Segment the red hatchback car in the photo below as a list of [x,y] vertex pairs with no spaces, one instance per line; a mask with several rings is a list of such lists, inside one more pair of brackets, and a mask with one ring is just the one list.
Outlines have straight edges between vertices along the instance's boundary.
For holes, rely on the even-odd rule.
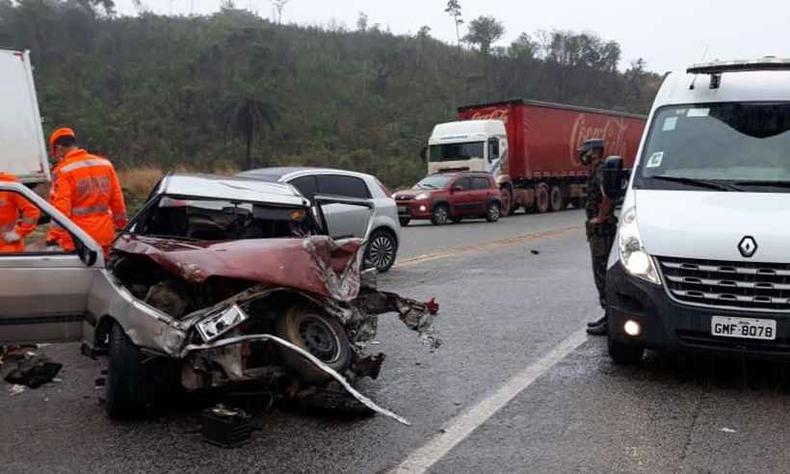
[[499,220],[501,207],[501,194],[492,177],[488,173],[472,172],[453,172],[429,175],[417,183],[411,190],[401,191],[394,194],[398,210],[399,219],[402,226],[406,226],[413,219],[430,219],[434,225],[442,225],[451,221],[456,223],[465,218],[484,218],[491,223]]

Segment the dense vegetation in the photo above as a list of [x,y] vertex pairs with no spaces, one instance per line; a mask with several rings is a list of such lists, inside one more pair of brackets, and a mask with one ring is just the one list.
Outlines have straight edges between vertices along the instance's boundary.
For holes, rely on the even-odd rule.
[[[0,0],[0,48],[31,49],[46,132],[58,125],[72,125],[85,145],[125,165],[186,166],[204,170],[277,164],[329,165],[374,172],[391,185],[407,184],[425,171],[418,155],[434,123],[453,119],[455,107],[467,103],[522,97],[646,113],[659,80],[638,61],[622,73],[619,45],[588,34],[556,32],[522,36],[508,48],[492,48],[483,31],[469,31],[467,48],[434,40],[426,26],[416,36],[397,36],[368,25],[362,16],[356,30],[278,25],[228,5],[212,16],[170,17],[144,13],[134,17],[115,17],[88,0]],[[497,28],[490,18],[480,17],[477,28]]]

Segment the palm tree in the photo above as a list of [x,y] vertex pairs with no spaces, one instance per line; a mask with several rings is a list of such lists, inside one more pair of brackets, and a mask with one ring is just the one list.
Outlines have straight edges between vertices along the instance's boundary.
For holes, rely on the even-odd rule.
[[260,143],[266,127],[272,130],[279,115],[273,104],[253,93],[245,93],[231,100],[224,110],[224,115],[226,135],[226,140],[238,139],[245,143],[246,149],[244,165],[247,170],[254,166],[252,155],[253,146]]

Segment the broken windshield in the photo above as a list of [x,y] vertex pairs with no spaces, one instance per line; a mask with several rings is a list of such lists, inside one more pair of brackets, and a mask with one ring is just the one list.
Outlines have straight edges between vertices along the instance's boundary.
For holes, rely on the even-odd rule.
[[183,199],[165,196],[143,216],[134,230],[137,234],[160,237],[210,241],[288,237],[300,237],[309,234],[313,228],[308,209],[273,206],[266,204],[208,199]]
[[[737,190],[778,192],[784,189],[780,184],[790,182],[790,104],[783,102],[765,103],[726,103],[664,107],[656,113],[639,165],[634,187],[653,189],[679,189],[691,186],[699,189],[733,191]],[[695,186],[699,180],[724,186]]]

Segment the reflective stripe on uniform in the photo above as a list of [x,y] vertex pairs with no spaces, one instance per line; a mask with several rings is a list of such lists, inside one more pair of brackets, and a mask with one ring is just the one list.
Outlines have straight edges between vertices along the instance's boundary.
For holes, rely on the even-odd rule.
[[38,218],[28,218],[26,217],[21,220],[21,221],[23,224],[27,224],[31,225],[38,224]]
[[11,224],[0,225],[0,232],[10,232],[14,230],[16,226],[16,223],[9,223]]
[[64,173],[72,171],[77,169],[89,167],[100,166],[112,166],[108,160],[99,158],[92,159],[88,159],[79,161],[66,165],[59,169],[59,173]]
[[94,205],[96,206],[73,207],[72,210],[72,216],[84,216],[92,214],[105,213],[109,212],[109,207],[106,205]]
[[124,214],[120,214],[116,215],[113,216],[113,220],[116,222],[126,221],[127,220],[127,216],[124,212]]

